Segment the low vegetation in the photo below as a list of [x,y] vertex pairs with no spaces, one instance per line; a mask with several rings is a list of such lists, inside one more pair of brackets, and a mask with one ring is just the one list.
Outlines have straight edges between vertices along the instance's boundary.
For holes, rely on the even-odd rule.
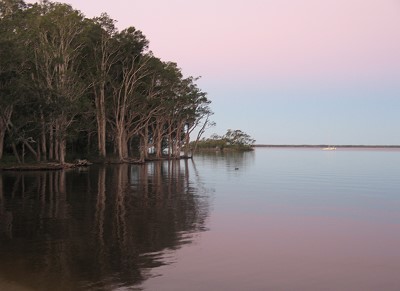
[[234,130],[228,129],[226,133],[222,136],[216,135],[218,134],[214,134],[209,138],[204,138],[197,142],[193,142],[193,146],[195,149],[206,150],[212,149],[221,150],[239,150],[243,151],[248,150],[253,150],[253,146],[255,142],[249,135],[240,130]]

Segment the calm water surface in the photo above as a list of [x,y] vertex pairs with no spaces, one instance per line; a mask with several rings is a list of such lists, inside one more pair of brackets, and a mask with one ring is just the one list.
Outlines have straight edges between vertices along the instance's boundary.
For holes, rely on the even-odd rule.
[[0,290],[296,290],[400,290],[400,151],[388,150],[339,150],[328,152],[317,149],[261,149],[246,153],[208,154],[196,156],[194,160],[150,163],[142,166],[133,165],[95,166],[85,169],[60,172],[0,172]]

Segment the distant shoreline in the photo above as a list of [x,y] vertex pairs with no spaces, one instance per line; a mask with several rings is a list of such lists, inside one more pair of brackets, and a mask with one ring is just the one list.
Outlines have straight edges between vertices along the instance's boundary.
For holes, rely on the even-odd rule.
[[400,145],[328,145],[324,144],[316,145],[277,145],[259,144],[255,144],[257,145],[253,145],[253,147],[257,147],[276,148],[323,148],[327,147],[346,148],[357,148],[376,149],[381,149],[379,148],[386,149],[400,149]]

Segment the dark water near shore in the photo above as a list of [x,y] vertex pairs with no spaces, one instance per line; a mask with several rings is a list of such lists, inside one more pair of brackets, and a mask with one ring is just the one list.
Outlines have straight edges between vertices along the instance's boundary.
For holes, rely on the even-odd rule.
[[340,150],[328,152],[317,149],[261,149],[252,152],[219,154],[215,153],[200,155],[191,160],[157,162],[139,166],[135,165],[92,166],[87,169],[52,172],[0,172],[0,290],[400,290],[400,150]]

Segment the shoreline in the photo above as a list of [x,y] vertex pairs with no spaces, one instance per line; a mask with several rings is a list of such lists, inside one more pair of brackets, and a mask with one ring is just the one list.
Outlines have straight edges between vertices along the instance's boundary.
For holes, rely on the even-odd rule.
[[52,171],[59,170],[68,169],[76,167],[76,165],[75,164],[67,163],[63,164],[55,163],[27,163],[25,164],[15,164],[11,165],[3,166],[0,165],[0,171]]
[[[123,161],[111,161],[113,160],[98,162],[90,162],[86,160],[79,160],[74,163],[66,163],[62,164],[54,162],[50,162],[17,164],[12,163],[10,164],[0,164],[0,171],[53,171],[69,169],[80,167],[86,167],[92,164],[143,164],[149,162],[157,161],[166,159],[160,158],[162,159],[149,159],[143,162],[135,161],[137,160]],[[323,144],[317,145],[275,145],[259,144],[257,145],[252,145],[250,151],[256,148],[287,148],[310,149],[322,149],[328,147],[334,147],[337,149],[365,149],[400,150],[400,145],[327,145]],[[198,152],[215,152],[215,148],[203,148],[198,150]],[[189,159],[193,157],[185,157],[173,158],[174,159]],[[236,151],[233,149],[225,149],[222,151]]]
[[102,164],[106,165],[119,164],[135,164],[139,165],[151,162],[161,161],[168,160],[189,159],[193,158],[182,156],[178,158],[168,158],[170,159],[162,158],[151,158],[147,159],[143,162],[137,160],[133,160],[118,161],[114,160],[102,161],[98,161],[90,162],[86,160],[78,160],[72,163],[68,162],[63,164],[55,162],[35,162],[20,164],[16,163],[0,164],[0,172],[3,171],[54,171],[71,169],[76,168],[84,168],[88,167],[93,164]]
[[54,171],[74,168],[79,167],[86,167],[92,164],[92,163],[86,160],[77,160],[72,163],[63,163],[63,164],[56,162],[34,162],[21,164],[15,163],[0,164],[0,171]]
[[356,148],[367,149],[400,149],[400,145],[328,145],[324,144],[316,145],[271,145],[261,144],[259,145],[253,145],[254,148],[258,148],[262,147],[267,148],[323,148],[327,147],[346,148],[350,148],[358,149]]

